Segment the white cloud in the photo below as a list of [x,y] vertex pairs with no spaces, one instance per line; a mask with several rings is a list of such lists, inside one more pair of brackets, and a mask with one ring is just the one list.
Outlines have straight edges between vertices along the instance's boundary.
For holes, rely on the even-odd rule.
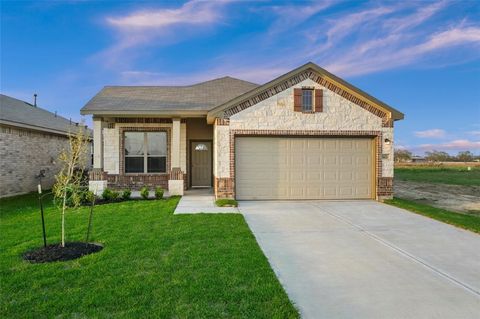
[[[221,24],[225,26],[242,14],[258,15],[258,19],[270,19],[264,30],[249,30],[248,42],[242,37],[242,43],[229,43],[229,50],[217,42],[218,51],[204,61],[204,69],[181,76],[172,71],[167,74],[157,74],[158,68],[147,69],[144,74],[121,74],[122,79],[138,79],[150,83],[162,82],[167,79],[191,77],[195,79],[205,79],[226,75],[241,77],[254,82],[262,82],[309,61],[316,62],[330,71],[341,76],[356,76],[411,65],[426,67],[441,67],[476,59],[480,48],[480,25],[468,22],[464,17],[448,17],[445,21],[441,13],[460,6],[457,2],[444,1],[431,3],[403,2],[369,3],[359,6],[354,10],[327,10],[340,5],[334,1],[299,3],[284,5],[269,5],[256,9],[239,4],[233,11],[224,6],[232,1],[203,1],[191,0],[180,6],[174,3],[168,8],[141,10],[118,16],[110,16],[105,19],[108,26],[114,29],[118,37],[117,42],[101,54],[103,65],[112,65],[116,69],[136,70],[135,61],[152,46],[164,46],[196,36],[201,32],[209,32]],[[463,54],[442,54],[460,52]],[[294,39],[294,46],[289,39]],[[452,50],[469,48],[461,51]]]
[[478,131],[468,131],[467,134],[475,136],[480,136],[480,130],[476,130]]
[[[191,0],[177,8],[146,9],[133,12],[123,16],[110,16],[105,18],[106,24],[116,32],[117,38],[115,43],[110,47],[96,55],[97,59],[99,57],[105,66],[117,66],[125,63],[140,55],[138,47],[146,45],[166,45],[189,38],[190,34],[195,34],[204,28],[220,23],[223,18],[222,9],[224,5],[230,2],[226,0],[222,1],[207,1]],[[158,41],[161,37],[162,41]]]
[[328,1],[320,1],[311,3],[307,5],[303,2],[300,3],[300,5],[275,6],[271,7],[267,7],[267,10],[271,10],[277,15],[277,19],[274,22],[270,30],[270,35],[277,33],[282,32],[300,24],[311,18],[311,17],[324,10],[334,5],[336,3],[330,0]]
[[[325,43],[320,40],[314,43],[314,48],[306,48],[313,58],[321,61],[328,70],[343,76],[354,76],[392,69],[407,65],[418,63],[435,54],[458,47],[469,45],[471,49],[469,54],[462,55],[463,61],[473,58],[477,58],[480,45],[480,26],[468,24],[466,20],[438,22],[437,26],[433,28],[427,23],[437,15],[451,6],[452,2],[443,1],[423,6],[415,6],[412,13],[411,3],[382,6],[375,8],[368,8],[356,13],[337,17],[325,26],[319,26],[314,34],[316,39],[321,39],[324,34],[328,39]],[[455,64],[459,61],[454,58],[446,62],[440,58],[435,60],[429,59],[428,66]]]
[[431,130],[418,131],[414,132],[414,135],[421,138],[441,138],[445,137],[446,133],[445,130],[441,129],[429,129]]
[[[219,17],[218,7],[216,2],[198,1],[193,0],[186,3],[179,8],[170,9],[145,10],[134,12],[124,17],[109,17],[105,20],[112,26],[119,28],[123,31],[128,31],[164,30],[172,26],[181,24],[190,25],[201,25],[214,23]],[[223,2],[217,2],[221,4]]]
[[450,151],[464,151],[468,150],[472,151],[476,151],[480,150],[480,141],[472,141],[464,139],[460,139],[458,140],[454,140],[449,142],[436,144],[423,144],[418,146],[417,149],[427,151],[431,150]]
[[[408,44],[408,35],[400,34],[391,34],[383,38],[372,40],[360,46],[360,50],[353,49],[349,52],[340,56],[330,64],[326,66],[331,72],[339,73],[345,76],[359,75],[391,69],[415,63],[421,60],[430,54],[463,45],[471,44],[476,45],[472,52],[478,51],[478,47],[480,47],[480,27],[459,27],[454,28],[431,35],[428,39],[422,42],[413,44]],[[450,61],[450,63],[455,63],[455,61]]]

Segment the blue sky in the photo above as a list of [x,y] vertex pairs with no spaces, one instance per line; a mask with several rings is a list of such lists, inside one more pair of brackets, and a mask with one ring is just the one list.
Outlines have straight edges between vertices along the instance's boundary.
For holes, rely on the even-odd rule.
[[175,85],[188,84],[228,75],[262,84],[309,61],[314,62],[405,113],[405,120],[396,122],[396,147],[405,147],[419,154],[432,149],[453,152],[470,150],[480,154],[480,1],[177,1],[135,2],[79,1],[1,1],[1,92],[30,102],[34,92],[38,93],[40,106],[80,121],[79,109],[105,85]]

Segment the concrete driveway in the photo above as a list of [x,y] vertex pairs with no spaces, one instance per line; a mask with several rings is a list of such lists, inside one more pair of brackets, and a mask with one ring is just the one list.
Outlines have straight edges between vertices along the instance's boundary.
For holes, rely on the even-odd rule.
[[309,201],[281,202],[243,201],[239,206],[256,238],[282,284],[304,318],[480,318],[480,236],[434,220],[374,201]]

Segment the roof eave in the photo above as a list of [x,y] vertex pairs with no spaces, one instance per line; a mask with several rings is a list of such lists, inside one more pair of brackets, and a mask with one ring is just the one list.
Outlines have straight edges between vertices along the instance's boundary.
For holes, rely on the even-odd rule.
[[216,117],[219,117],[221,112],[227,108],[261,92],[269,87],[285,80],[295,75],[305,71],[311,69],[325,76],[338,83],[373,103],[378,107],[385,110],[390,113],[393,120],[401,120],[404,118],[404,114],[383,102],[354,86],[315,64],[310,62],[302,66],[276,78],[258,87],[214,108],[207,113],[207,122],[212,124]]
[[206,110],[94,110],[82,109],[80,113],[83,115],[104,116],[121,117],[151,116],[170,117],[204,117],[208,114]]
[[[39,126],[23,123],[1,119],[0,120],[0,124],[6,125],[14,127],[22,127],[20,128],[28,129],[41,132],[45,132],[60,135],[67,136],[72,133],[68,131],[58,130],[50,128]],[[91,129],[87,128],[87,131],[90,136],[92,134]],[[73,125],[72,124],[72,128],[75,128],[79,126]]]

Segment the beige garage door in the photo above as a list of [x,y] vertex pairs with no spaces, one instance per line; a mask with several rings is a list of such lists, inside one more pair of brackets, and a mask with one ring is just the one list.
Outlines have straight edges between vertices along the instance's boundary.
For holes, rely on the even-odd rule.
[[373,180],[373,165],[372,158],[373,138],[317,138],[273,137],[238,137],[235,141],[235,163],[236,197],[241,200],[296,199],[365,199],[372,198]]

